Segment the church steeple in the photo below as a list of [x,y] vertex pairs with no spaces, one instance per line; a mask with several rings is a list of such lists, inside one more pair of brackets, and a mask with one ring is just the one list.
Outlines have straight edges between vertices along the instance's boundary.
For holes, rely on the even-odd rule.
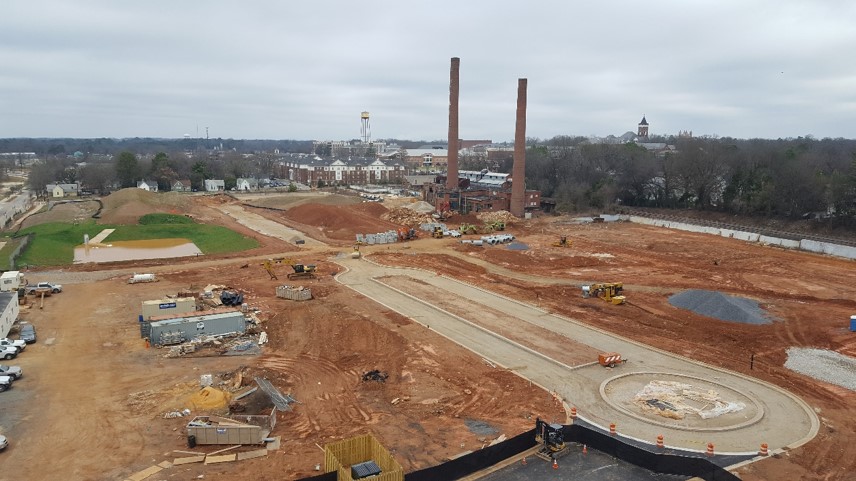
[[648,127],[649,125],[644,114],[643,113],[643,117],[638,126],[637,136],[640,137],[647,137],[648,135]]

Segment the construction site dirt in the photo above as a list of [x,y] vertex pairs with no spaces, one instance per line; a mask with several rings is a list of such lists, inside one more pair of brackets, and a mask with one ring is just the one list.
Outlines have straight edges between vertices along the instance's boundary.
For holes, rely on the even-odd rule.
[[[192,216],[254,236],[262,245],[253,251],[193,259],[77,265],[38,274],[64,285],[65,292],[46,301],[43,309],[24,306],[21,316],[39,326],[39,340],[20,360],[30,375],[5,395],[0,422],[11,444],[4,456],[16,466],[15,479],[123,479],[150,466],[182,456],[172,450],[188,450],[184,428],[188,418],[163,418],[164,413],[186,408],[186,399],[198,391],[200,374],[224,380],[240,369],[245,386],[260,375],[299,401],[292,411],[279,413],[275,434],[282,437],[280,449],[264,457],[232,463],[173,465],[165,479],[190,480],[202,475],[224,479],[292,479],[312,475],[324,458],[319,446],[364,432],[374,433],[408,472],[436,464],[465,451],[479,449],[497,437],[471,431],[473,419],[510,436],[533,428],[536,417],[566,423],[566,414],[549,391],[526,379],[525,366],[495,363],[435,331],[429,319],[409,318],[336,282],[355,235],[402,227],[379,218],[386,208],[378,203],[353,205],[352,197],[315,204],[303,193],[300,200],[252,199],[255,209],[227,196],[196,197],[186,208]],[[785,250],[723,238],[626,223],[572,224],[567,217],[546,217],[512,223],[506,229],[530,248],[516,252],[501,246],[477,247],[425,236],[416,241],[362,247],[363,262],[415,268],[435,276],[457,280],[640,343],[776,385],[802,398],[820,419],[818,434],[806,443],[736,470],[744,480],[813,479],[856,479],[856,422],[850,412],[856,393],[785,369],[786,350],[791,347],[816,347],[856,357],[856,335],[846,330],[848,317],[856,313],[856,303],[847,296],[852,284],[852,261]],[[164,350],[145,348],[136,320],[141,302],[214,283],[242,292],[270,338],[261,355],[164,358]],[[705,289],[755,299],[778,320],[766,325],[731,324],[670,306],[668,296],[688,289]],[[597,362],[598,347],[580,344],[576,350],[544,329],[517,330],[497,310],[483,309],[478,327],[499,332],[514,342],[574,367]],[[283,254],[317,266],[318,278],[299,281],[312,289],[313,300],[298,302],[275,298],[275,285],[259,262]],[[376,279],[460,316],[470,307],[463,297],[447,296],[424,280],[388,272]],[[580,295],[580,284],[622,281],[627,303],[618,306]],[[126,276],[141,269],[158,274],[160,283],[128,285]],[[251,218],[263,218],[283,225],[282,233],[254,225]],[[385,382],[363,381],[363,374],[377,369],[389,375]],[[342,217],[343,211],[361,216],[358,223],[320,221]],[[137,207],[133,215],[170,210],[159,206]],[[552,246],[562,234],[572,241],[571,249]],[[298,247],[290,239],[297,234],[313,242]],[[50,451],[52,463],[37,462]]]

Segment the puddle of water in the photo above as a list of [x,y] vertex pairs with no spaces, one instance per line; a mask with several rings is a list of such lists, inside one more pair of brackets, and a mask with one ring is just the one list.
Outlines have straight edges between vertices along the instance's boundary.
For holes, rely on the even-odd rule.
[[156,259],[195,256],[202,255],[201,250],[193,243],[187,239],[154,239],[150,240],[123,241],[111,242],[102,246],[94,246],[80,245],[74,249],[74,263],[101,262],[110,262],[131,260]]

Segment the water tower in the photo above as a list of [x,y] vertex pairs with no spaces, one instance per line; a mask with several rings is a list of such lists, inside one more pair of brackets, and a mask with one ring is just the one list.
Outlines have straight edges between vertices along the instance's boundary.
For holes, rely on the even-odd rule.
[[361,138],[363,143],[366,144],[370,143],[371,139],[370,127],[369,112],[364,110],[361,114]]

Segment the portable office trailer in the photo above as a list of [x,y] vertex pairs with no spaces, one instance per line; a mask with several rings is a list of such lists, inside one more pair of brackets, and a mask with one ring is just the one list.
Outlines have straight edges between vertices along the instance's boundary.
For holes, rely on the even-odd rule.
[[26,283],[24,276],[20,271],[8,271],[1,274],[0,277],[0,291],[6,292],[17,291],[18,287],[23,287]]
[[190,314],[196,311],[196,302],[194,298],[181,297],[181,298],[142,301],[141,314],[144,320],[148,320],[154,317],[161,317],[169,315],[178,316]]
[[188,443],[203,444],[226,444],[231,445],[262,444],[276,425],[276,409],[274,408],[268,415],[241,415],[228,417],[214,416],[197,416],[190,421],[187,426]]
[[247,320],[239,310],[220,312],[206,315],[181,317],[142,324],[148,327],[148,338],[153,345],[160,346],[185,342],[204,335],[220,335],[232,333],[245,333]]

